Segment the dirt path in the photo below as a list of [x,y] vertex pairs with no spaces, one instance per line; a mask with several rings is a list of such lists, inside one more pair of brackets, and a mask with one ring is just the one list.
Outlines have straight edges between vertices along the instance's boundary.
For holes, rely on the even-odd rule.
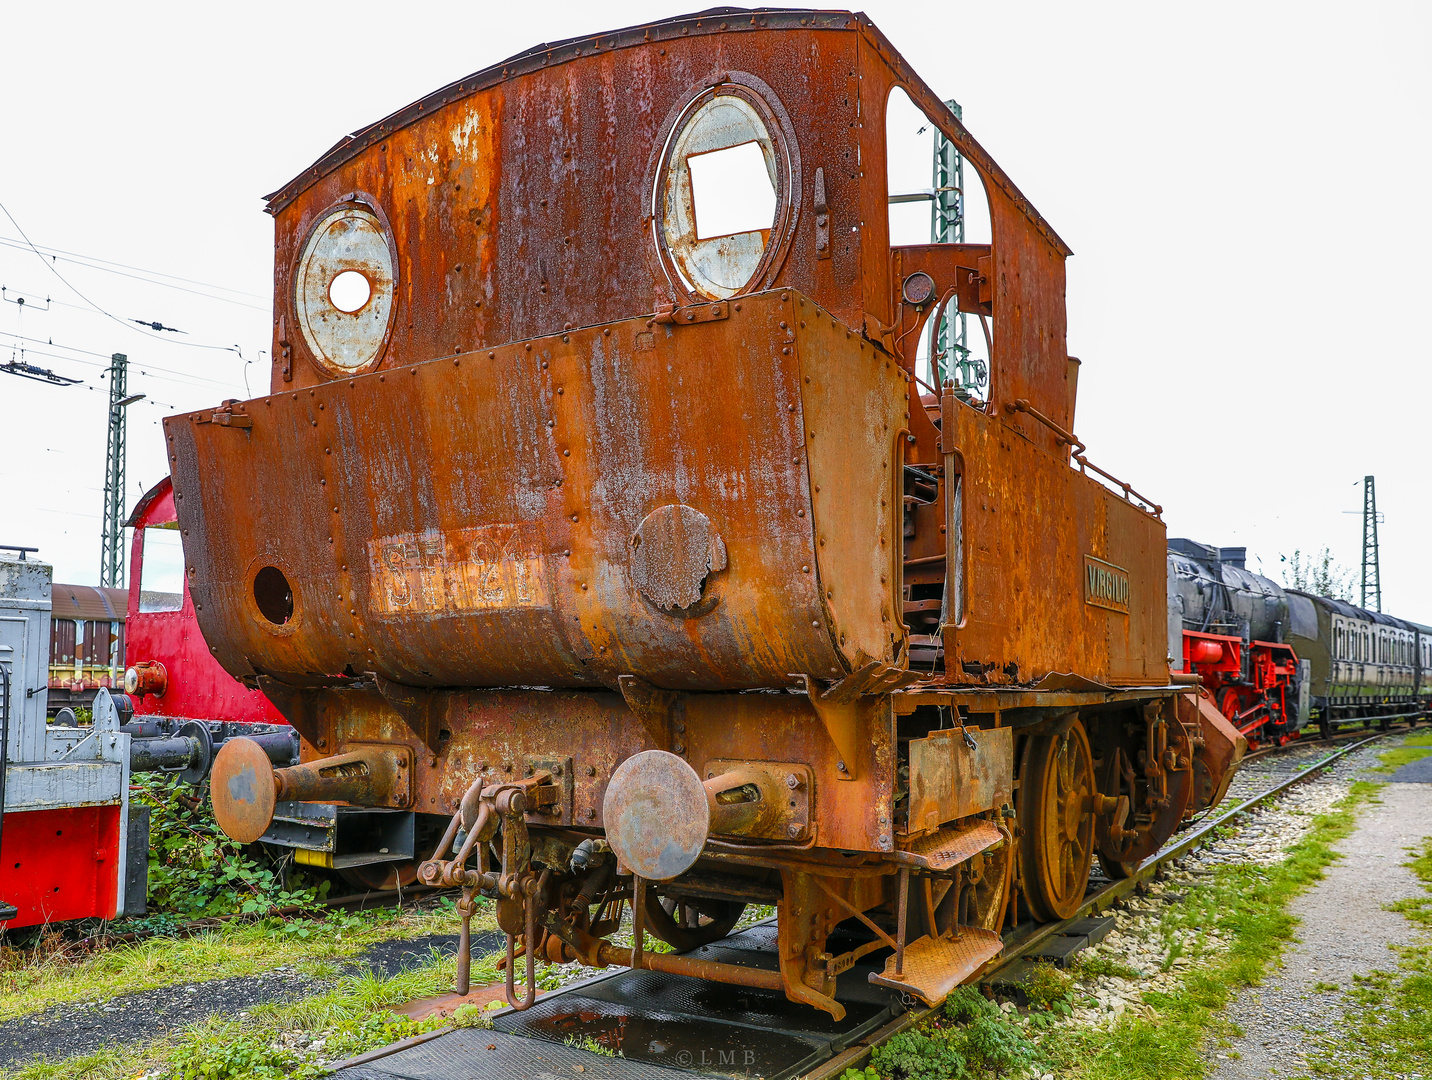
[[1362,813],[1354,833],[1336,846],[1344,857],[1329,868],[1325,879],[1294,901],[1290,911],[1301,919],[1298,942],[1287,948],[1282,969],[1272,972],[1265,983],[1239,994],[1228,1014],[1246,1032],[1230,1049],[1210,1050],[1212,1080],[1242,1080],[1293,1076],[1311,1071],[1309,1035],[1336,1027],[1343,1016],[1339,996],[1317,990],[1319,984],[1351,985],[1353,975],[1397,966],[1390,945],[1410,943],[1415,933],[1410,923],[1399,914],[1384,910],[1385,903],[1425,894],[1412,872],[1402,865],[1409,857],[1407,850],[1432,834],[1432,770],[1417,770],[1408,775],[1398,775]]

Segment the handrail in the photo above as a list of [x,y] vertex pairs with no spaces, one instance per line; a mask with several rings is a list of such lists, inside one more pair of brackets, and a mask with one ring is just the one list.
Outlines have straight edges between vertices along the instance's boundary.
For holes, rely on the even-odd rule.
[[1070,445],[1076,448],[1073,452],[1077,455],[1086,452],[1086,446],[1071,433],[1038,410],[1033,407],[1027,399],[1021,398],[1014,401],[1005,403],[1005,409],[1010,412],[1022,412],[1026,413],[1050,429],[1058,436],[1061,443]]
[[1072,446],[1072,458],[1080,465],[1081,471],[1092,470],[1121,489],[1126,501],[1138,500],[1156,516],[1161,516],[1162,507],[1137,491],[1130,485],[1090,462],[1085,455],[1087,448],[1077,437],[1032,406],[1027,399],[1020,398],[1013,402],[1006,402],[1004,407],[1009,412],[1024,412],[1047,427],[1056,434],[1060,442]]

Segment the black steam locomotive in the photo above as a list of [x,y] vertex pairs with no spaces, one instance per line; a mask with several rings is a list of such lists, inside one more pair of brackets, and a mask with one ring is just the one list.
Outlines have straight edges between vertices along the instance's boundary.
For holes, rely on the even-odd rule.
[[1326,736],[1343,723],[1385,726],[1399,718],[1416,722],[1432,713],[1432,627],[1283,586],[1245,568],[1246,548],[1212,546],[1177,537],[1168,542],[1169,648],[1173,669],[1199,675],[1221,711],[1251,742],[1286,742],[1311,722]]

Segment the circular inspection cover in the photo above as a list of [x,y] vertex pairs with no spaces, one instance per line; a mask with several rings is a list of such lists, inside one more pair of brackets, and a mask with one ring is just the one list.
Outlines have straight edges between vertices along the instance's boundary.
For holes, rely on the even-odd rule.
[[229,837],[241,843],[251,843],[258,840],[271,824],[276,804],[276,792],[272,763],[261,746],[251,738],[237,737],[227,741],[215,757],[211,777],[211,792],[216,821]]
[[625,760],[614,772],[604,795],[603,814],[608,841],[621,862],[640,877],[655,881],[671,880],[690,868],[700,855],[709,833],[710,813],[705,789],[695,770],[682,758],[664,751],[650,749]]

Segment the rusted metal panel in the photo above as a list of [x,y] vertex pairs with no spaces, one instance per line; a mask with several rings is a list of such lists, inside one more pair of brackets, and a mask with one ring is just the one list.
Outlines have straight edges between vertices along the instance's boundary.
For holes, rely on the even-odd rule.
[[[859,325],[859,306],[850,300],[859,256],[858,172],[837,153],[813,163],[801,157],[801,147],[847,144],[856,112],[846,86],[855,48],[853,16],[801,13],[781,35],[738,33],[737,21],[686,20],[671,30],[543,51],[472,77],[371,128],[273,197],[276,215],[275,390],[282,389],[279,319],[295,305],[303,237],[356,190],[391,222],[397,290],[393,328],[383,364],[391,367],[576,327],[607,323],[696,298],[656,252],[650,208],[663,187],[666,140],[687,103],[711,88],[713,58],[731,86],[773,104],[768,126],[790,174],[782,180],[781,229],[772,234],[761,284],[796,279],[848,324]],[[809,208],[813,169],[822,165],[838,238],[816,273],[815,226]],[[330,378],[289,316],[283,338],[295,355],[292,386],[303,388]]]
[[[964,461],[963,548],[965,591],[964,625],[954,632],[958,653],[950,675],[1006,682],[1036,682],[1051,672],[1074,672],[1105,683],[1155,685],[1168,681],[1161,642],[1166,636],[1166,570],[1161,562],[1165,531],[1161,521],[1034,444],[1023,427],[958,404],[950,413],[951,425],[942,436]],[[1125,572],[1127,611],[1086,602],[1086,556]]]
[[909,744],[909,787],[908,832],[914,834],[935,829],[947,822],[1011,804],[1014,766],[1012,730],[1007,728],[991,729],[948,729],[932,732],[926,738],[911,740]]
[[[782,292],[745,297],[724,320],[681,326],[634,320],[273,396],[246,405],[254,424],[245,434],[179,417],[166,424],[175,441],[176,507],[190,534],[191,582],[204,635],[230,670],[268,673],[299,683],[350,669],[411,686],[608,685],[627,671],[674,690],[788,685],[791,671],[837,679],[845,670],[817,583],[797,355],[768,353],[767,340],[784,337],[798,297]],[[274,565],[292,587],[292,615],[277,624],[256,603],[257,574]],[[826,585],[870,593],[869,582],[836,575]]]
[[901,617],[900,568],[903,547],[900,535],[901,475],[908,416],[907,377],[895,359],[864,340],[815,303],[797,295],[786,336],[799,341],[801,402],[821,598],[846,663],[854,669],[870,659],[897,663],[903,658],[906,629]]

